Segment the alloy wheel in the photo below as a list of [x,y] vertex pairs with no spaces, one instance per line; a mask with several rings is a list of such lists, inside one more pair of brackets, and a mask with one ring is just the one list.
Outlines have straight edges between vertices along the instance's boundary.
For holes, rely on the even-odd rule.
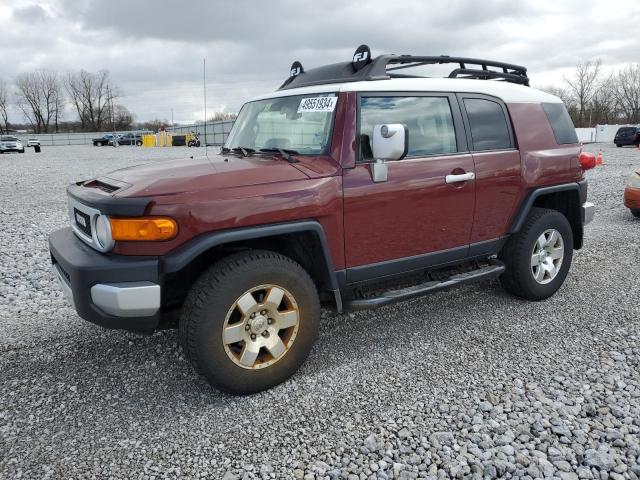
[[531,258],[531,271],[534,278],[539,284],[546,284],[552,281],[556,277],[560,270],[564,256],[564,243],[561,235],[556,229],[548,229],[541,234],[536,241],[533,248]]
[[222,340],[225,351],[231,360],[238,366],[248,369],[258,369],[267,367],[282,359],[290,349],[298,332],[300,320],[299,308],[292,294],[282,287],[270,284],[255,287],[245,292],[237,299],[229,310],[224,322]]

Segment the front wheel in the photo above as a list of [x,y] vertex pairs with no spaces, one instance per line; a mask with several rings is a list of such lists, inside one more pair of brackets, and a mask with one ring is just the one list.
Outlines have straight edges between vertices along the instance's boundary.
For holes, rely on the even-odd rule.
[[320,307],[316,287],[306,271],[297,263],[285,256],[270,251],[244,251],[229,256],[210,267],[194,284],[184,304],[180,322],[180,332],[184,348],[194,367],[214,386],[224,391],[236,394],[250,394],[272,387],[284,381],[297,371],[309,354],[318,334]]
[[623,146],[620,144],[616,144],[617,149],[618,148],[621,148]]
[[639,218],[640,218],[640,209],[630,209],[631,212],[634,217]]
[[25,153],[25,149],[24,148],[20,150],[19,149],[19,153],[25,154],[23,153]]
[[562,285],[567,275],[572,260],[573,250],[573,234],[567,218],[561,213],[554,210],[539,208],[533,208],[520,232],[512,236],[503,249],[500,255],[506,266],[506,271],[500,278],[502,286],[512,294],[530,300],[541,300],[552,296]]

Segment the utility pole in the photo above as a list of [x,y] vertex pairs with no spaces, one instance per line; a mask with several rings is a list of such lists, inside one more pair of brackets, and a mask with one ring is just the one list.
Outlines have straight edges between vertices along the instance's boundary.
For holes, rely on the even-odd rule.
[[203,85],[204,107],[204,135],[205,153],[206,155],[207,141],[207,108],[206,85],[206,58],[203,58]]

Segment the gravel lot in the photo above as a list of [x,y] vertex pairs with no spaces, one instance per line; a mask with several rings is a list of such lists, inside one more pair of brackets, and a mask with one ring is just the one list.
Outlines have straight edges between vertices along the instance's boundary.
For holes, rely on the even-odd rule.
[[585,248],[576,254],[570,275],[559,293],[543,303],[529,303],[508,296],[495,283],[471,286],[371,312],[340,316],[324,312],[320,340],[304,367],[287,383],[264,393],[241,398],[222,395],[196,376],[179,350],[176,332],[164,332],[148,337],[102,329],[81,320],[65,303],[50,274],[46,235],[66,224],[64,187],[70,182],[153,159],[188,155],[187,149],[94,148],[89,147],[44,147],[42,154],[0,155],[0,478],[349,478],[483,478],[640,479],[640,224],[622,205],[622,192],[627,176],[640,165],[639,150],[604,147],[605,166],[589,173],[591,201],[597,204],[596,219],[587,229]]

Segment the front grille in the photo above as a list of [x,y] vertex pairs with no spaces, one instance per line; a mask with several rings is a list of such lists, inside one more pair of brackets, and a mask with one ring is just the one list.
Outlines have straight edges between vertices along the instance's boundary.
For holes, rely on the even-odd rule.
[[76,227],[89,238],[93,237],[92,236],[90,216],[74,207],[74,222]]

